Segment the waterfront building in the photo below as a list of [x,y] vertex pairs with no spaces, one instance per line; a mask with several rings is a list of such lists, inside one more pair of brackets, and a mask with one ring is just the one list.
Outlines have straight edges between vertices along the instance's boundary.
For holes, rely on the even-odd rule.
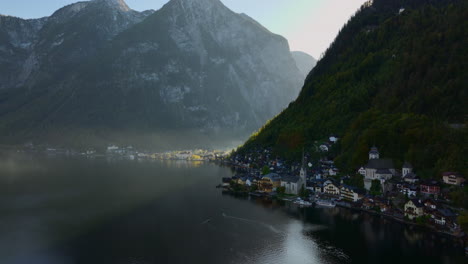
[[274,173],[269,173],[271,174],[264,175],[258,182],[258,190],[265,192],[272,192],[277,189],[276,188],[281,186],[281,178],[278,174]]
[[282,176],[280,186],[285,187],[285,191],[287,194],[291,194],[298,195],[300,191],[302,188],[306,188],[307,178],[307,173],[306,162],[305,157],[303,152],[301,170],[300,168],[299,176]]
[[411,199],[413,200],[409,200],[404,206],[404,210],[406,218],[407,216],[410,220],[414,220],[413,219],[424,215],[424,204],[420,201],[422,200],[415,199]]
[[323,192],[327,194],[335,196],[339,196],[340,194],[340,188],[338,186],[331,182],[326,183],[328,184],[324,184]]
[[356,202],[364,197],[364,192],[355,187],[346,185],[342,185],[340,191],[340,195],[341,199],[347,201]]

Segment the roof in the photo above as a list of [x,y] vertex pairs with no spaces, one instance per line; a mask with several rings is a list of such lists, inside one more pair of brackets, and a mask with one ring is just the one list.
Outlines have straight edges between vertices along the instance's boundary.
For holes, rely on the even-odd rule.
[[389,159],[371,159],[366,166],[366,168],[377,169],[393,169],[394,167],[393,161]]
[[419,208],[422,207],[424,207],[424,205],[420,200],[416,199],[412,199],[409,201],[413,202],[414,205]]
[[438,210],[443,216],[448,217],[454,217],[457,215],[450,210],[451,209],[444,208],[442,209],[438,209]]
[[440,184],[436,181],[432,180],[428,180],[423,182],[419,185],[430,186],[440,186]]
[[377,169],[376,173],[379,174],[392,174],[389,169]]
[[445,172],[441,175],[446,176],[456,175],[454,176],[458,177],[462,177],[460,173],[456,172]]
[[403,165],[403,168],[413,168],[413,167],[409,162],[405,162]]
[[261,178],[267,178],[273,181],[280,181],[281,179],[280,175],[279,175],[275,173],[272,173],[265,175]]
[[365,194],[366,192],[366,191],[357,187],[352,186],[345,184],[341,185],[342,188],[345,188],[351,190],[356,193],[361,194]]
[[417,179],[418,178],[416,174],[412,173],[409,173],[405,175],[404,178],[411,179]]
[[300,177],[296,175],[285,175],[281,177],[281,181],[287,182],[290,183],[297,183],[299,181]]

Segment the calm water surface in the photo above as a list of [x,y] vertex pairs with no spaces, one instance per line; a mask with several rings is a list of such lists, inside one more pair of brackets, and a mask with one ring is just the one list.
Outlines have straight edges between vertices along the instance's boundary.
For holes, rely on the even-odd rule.
[[213,187],[224,177],[232,175],[231,170],[207,163],[167,162],[111,161],[103,159],[88,160],[76,158],[14,157],[2,156],[0,163],[0,264],[65,264],[92,263],[107,264],[186,263],[307,263],[315,264],[360,263],[468,263],[461,248],[453,248],[451,240],[446,240],[381,219],[341,209],[300,209],[293,205],[223,195],[220,190]]

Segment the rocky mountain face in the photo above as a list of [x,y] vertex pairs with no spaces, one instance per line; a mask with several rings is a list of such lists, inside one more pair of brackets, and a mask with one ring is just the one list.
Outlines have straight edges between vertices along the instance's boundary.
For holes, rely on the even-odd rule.
[[317,64],[317,60],[315,58],[308,54],[304,52],[298,51],[293,51],[291,53],[295,61],[298,68],[302,74],[304,78],[304,80],[307,76],[315,66]]
[[95,140],[115,140],[134,138],[168,142],[166,135],[172,135],[175,141],[180,142],[178,135],[200,139],[199,145],[214,139],[239,139],[249,134],[287,106],[298,94],[303,78],[290,53],[288,43],[283,37],[273,34],[246,15],[233,13],[218,0],[172,0],[158,11],[137,12],[130,9],[123,0],[96,0],[69,5],[59,10],[50,17],[38,20],[25,20],[1,16],[0,23],[11,20],[9,28],[1,27],[0,52],[11,52],[11,59],[2,63],[0,67],[8,69],[0,75],[0,139],[17,142],[35,138],[39,141],[53,141],[58,138],[85,143]]

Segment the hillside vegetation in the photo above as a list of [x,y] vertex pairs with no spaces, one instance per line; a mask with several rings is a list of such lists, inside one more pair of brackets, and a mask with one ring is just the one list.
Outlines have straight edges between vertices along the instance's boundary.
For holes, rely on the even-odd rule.
[[287,158],[297,158],[303,148],[311,148],[316,140],[322,139],[334,133],[341,137],[335,161],[342,170],[352,171],[364,163],[370,146],[377,145],[383,156],[394,159],[398,166],[405,160],[411,162],[423,177],[435,176],[446,170],[458,170],[466,175],[468,166],[466,161],[468,141],[466,124],[468,95],[467,87],[468,35],[468,1],[440,1],[418,0],[408,1],[376,0],[363,6],[344,27],[318,64],[308,76],[300,95],[289,107],[250,138],[238,151],[242,153],[257,148],[271,147],[277,154]]

